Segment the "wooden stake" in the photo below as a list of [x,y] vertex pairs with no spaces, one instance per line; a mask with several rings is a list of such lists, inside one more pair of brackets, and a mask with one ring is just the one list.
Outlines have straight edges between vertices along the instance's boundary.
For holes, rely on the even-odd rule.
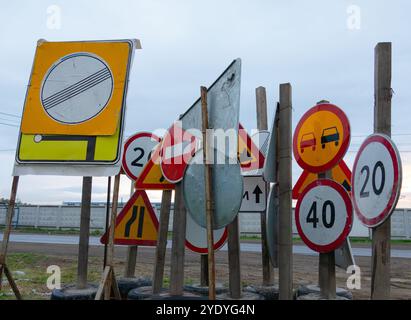
[[208,256],[207,254],[199,256],[201,260],[200,263],[200,284],[202,287],[206,287],[209,285],[208,276]]
[[[133,245],[135,246],[128,246],[127,251],[126,267],[124,273],[124,277],[129,278],[133,278],[135,275],[135,271],[137,259],[138,245]],[[135,189],[134,185],[134,181],[131,181],[130,194],[130,199],[134,193]]]
[[216,295],[215,290],[215,268],[214,245],[213,220],[214,211],[213,206],[212,181],[212,168],[210,164],[210,157],[213,157],[213,152],[210,147],[210,142],[207,134],[208,126],[207,94],[207,88],[202,85],[201,90],[202,125],[203,147],[203,159],[205,174],[204,180],[205,184],[206,223],[207,229],[208,265],[208,273],[209,295],[209,300],[215,300]]
[[[274,285],[274,270],[271,264],[269,254],[267,243],[266,224],[266,210],[261,215],[261,233],[262,255],[263,281],[263,286],[270,286]],[[257,125],[258,130],[268,130],[267,111],[266,88],[259,86],[261,87],[256,88],[256,103]],[[269,191],[269,182],[267,187]]]
[[170,295],[174,296],[183,294],[184,278],[185,239],[186,237],[186,210],[185,208],[181,183],[177,183],[175,186],[175,195],[174,208],[173,225],[172,246],[171,259],[170,282]]
[[279,168],[278,172],[279,186],[279,243],[278,247],[279,251],[278,257],[279,267],[279,300],[291,300],[293,297],[293,283],[292,272],[293,268],[292,259],[292,199],[291,195],[292,189],[292,159],[291,155],[292,145],[292,89],[291,84],[280,84],[279,127]]
[[[375,99],[374,112],[374,133],[382,133],[391,136],[391,100],[392,96],[391,81],[391,72],[392,64],[391,59],[392,51],[392,47],[391,43],[378,43],[375,49],[375,63],[374,86],[374,95]],[[389,217],[384,223],[377,227],[372,229],[372,270],[371,299],[385,300],[390,298],[390,255],[391,247],[390,243],[391,237],[391,220]]]
[[162,193],[162,198],[161,202],[159,228],[157,243],[155,260],[153,276],[153,294],[159,294],[163,285],[164,269],[167,244],[169,222],[170,210],[171,206],[172,190],[164,190]]
[[8,268],[6,259],[8,246],[11,230],[12,221],[14,213],[15,203],[18,188],[19,176],[14,176],[13,179],[10,198],[6,216],[5,225],[5,230],[3,236],[2,246],[0,254],[0,290],[2,287],[2,272],[4,272],[9,283],[15,295],[17,300],[22,300],[22,297],[16,284],[11,273]]
[[[335,251],[325,253],[319,253],[319,285],[321,294],[324,298],[329,299],[336,299],[336,285],[335,262]],[[318,179],[332,179],[331,170],[318,174]]]
[[89,238],[90,222],[90,218],[92,186],[92,177],[83,177],[82,193],[81,212],[80,229],[79,244],[78,259],[77,282],[77,289],[85,289],[87,286],[88,262]]
[[120,174],[115,176],[113,192],[112,210],[111,215],[109,233],[109,237],[107,255],[107,264],[104,270],[102,278],[96,295],[94,300],[100,300],[104,297],[105,300],[109,300],[111,297],[111,293],[113,293],[115,298],[120,300],[121,298],[118,288],[114,270],[114,247],[115,225],[117,214],[118,204],[118,200],[120,181]]
[[228,236],[227,242],[228,248],[228,255],[229,277],[229,287],[230,297],[234,299],[240,299],[242,295],[241,271],[240,256],[240,240],[238,214],[235,219],[227,226]]
[[[111,176],[109,176],[108,179],[107,193],[106,208],[105,227],[105,233],[106,235],[109,229],[110,208],[111,186]],[[104,245],[104,253],[103,272],[105,268],[107,260],[107,244],[108,246],[107,240]]]

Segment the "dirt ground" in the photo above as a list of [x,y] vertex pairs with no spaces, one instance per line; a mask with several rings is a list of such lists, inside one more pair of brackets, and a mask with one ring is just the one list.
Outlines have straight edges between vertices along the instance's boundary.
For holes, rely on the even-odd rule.
[[[58,265],[62,270],[62,284],[75,283],[77,266],[77,246],[69,245],[58,245],[10,243],[9,264],[17,279],[17,283],[26,299],[49,299],[50,291],[46,286],[46,281],[49,275],[46,268],[50,265]],[[411,259],[391,258],[391,298],[396,299],[411,299]],[[293,255],[293,274],[295,287],[306,284],[316,284],[318,280],[318,256]],[[261,253],[241,253],[241,268],[243,285],[259,285],[262,281]],[[356,257],[356,261],[361,269],[361,290],[351,290],[355,299],[369,299],[370,293],[370,258],[364,257]],[[136,276],[152,276],[154,259],[154,248],[140,247],[138,251]],[[101,275],[103,260],[103,247],[91,246],[89,254],[89,281],[98,283]],[[185,277],[186,283],[198,283],[200,275],[200,256],[186,250]],[[216,267],[217,281],[226,285],[228,284],[228,268],[227,251],[216,252]],[[116,273],[121,276],[125,267],[126,247],[116,246]],[[347,275],[344,270],[337,268],[337,287],[346,288]],[[13,299],[9,285],[3,280],[3,289],[0,293],[0,299]],[[168,250],[165,271],[165,285],[168,285],[170,268],[170,250]],[[276,282],[278,283],[278,271],[276,268],[275,273]],[[406,249],[402,245],[396,247]]]

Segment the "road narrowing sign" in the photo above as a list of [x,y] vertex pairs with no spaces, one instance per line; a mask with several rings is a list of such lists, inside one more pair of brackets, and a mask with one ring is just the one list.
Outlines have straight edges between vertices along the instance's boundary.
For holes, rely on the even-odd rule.
[[[351,194],[351,178],[352,174],[350,170],[346,164],[344,160],[341,160],[338,165],[331,169],[331,175],[333,180],[339,183]],[[297,200],[307,186],[314,181],[318,179],[318,175],[304,170],[303,172],[297,181],[292,191],[292,198]]]
[[163,140],[161,151],[160,167],[164,177],[171,183],[175,183],[179,182],[183,179],[184,173],[189,161],[195,154],[197,147],[197,137],[182,129],[178,122],[175,122],[171,127],[166,134]]
[[353,220],[351,199],[346,190],[339,184],[334,181],[327,179],[320,179],[310,184],[303,192],[297,203],[295,211],[295,219],[298,232],[301,238],[307,246],[313,250],[322,253],[332,252],[341,246],[351,230]]
[[355,159],[352,178],[352,186],[353,202],[356,214],[360,221],[368,227],[375,227],[381,224],[388,218],[395,208],[398,201],[401,189],[402,179],[402,169],[400,155],[395,145],[388,136],[381,134],[372,134],[363,142]]
[[244,176],[243,181],[244,185],[242,202],[239,212],[264,212],[266,209],[267,189],[267,185],[262,176]]
[[161,140],[160,138],[153,134],[148,132],[140,132],[128,138],[125,143],[124,146],[122,162],[122,167],[125,173],[131,180],[135,181],[138,177],[142,171],[145,165],[151,158],[152,153]]
[[[118,245],[131,245],[152,246],[156,246],[157,242],[158,230],[159,223],[148,197],[145,191],[141,190],[136,190],[135,192],[116,218],[115,233],[114,243]],[[101,238],[101,243],[105,244],[107,241],[107,232]]]
[[307,111],[303,116],[296,127],[293,139],[293,150],[294,156],[298,164],[304,169],[312,173],[317,173],[324,172],[331,169],[338,164],[345,154],[348,148],[350,140],[350,125],[347,117],[343,111],[338,107],[332,104],[326,103],[320,103]]

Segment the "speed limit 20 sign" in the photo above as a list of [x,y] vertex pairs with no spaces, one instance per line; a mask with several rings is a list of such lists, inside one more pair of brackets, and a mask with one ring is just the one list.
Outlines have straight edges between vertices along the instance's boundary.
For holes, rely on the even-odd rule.
[[348,193],[342,186],[334,181],[327,179],[321,179],[313,182],[305,188],[297,203],[295,211],[295,219],[298,232],[301,238],[307,246],[313,250],[321,253],[325,253],[333,251],[341,246],[351,230],[353,218],[352,213],[352,204]]
[[400,193],[402,178],[402,173],[401,162],[398,150],[388,136],[381,134],[372,134],[362,144],[355,160],[352,177],[352,191],[354,207],[358,218],[362,223],[368,227],[376,227],[385,221],[390,215],[396,206]]

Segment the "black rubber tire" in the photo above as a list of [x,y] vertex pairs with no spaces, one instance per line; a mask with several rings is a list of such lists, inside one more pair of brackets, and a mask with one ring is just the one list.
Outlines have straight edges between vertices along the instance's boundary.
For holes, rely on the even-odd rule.
[[256,294],[261,295],[264,299],[265,300],[278,300],[279,298],[279,290],[278,286],[248,286],[244,288],[244,292],[247,292]]
[[[315,294],[319,294],[320,292],[320,288],[316,285],[303,285],[298,287],[297,294],[297,298],[301,296],[311,294],[311,293]],[[336,295],[351,300],[353,299],[353,296],[351,292],[342,288],[336,288]]]
[[[130,290],[128,293],[127,299],[130,300],[140,300],[149,299],[153,297],[152,290],[152,286],[143,286]],[[165,292],[166,289],[162,288],[161,292]]]
[[60,289],[54,289],[52,292],[50,300],[94,300],[96,294],[99,287],[95,284],[88,284],[88,287],[85,289],[78,289],[77,290],[76,285],[72,284],[73,285],[67,285],[63,287]]
[[183,295],[175,295],[173,296],[168,293],[161,293],[160,295],[151,297],[150,301],[151,300],[173,300],[177,301],[184,300],[208,300],[208,296],[204,296],[198,295],[188,292],[184,292]]
[[141,287],[150,286],[152,285],[152,280],[148,278],[119,278],[117,282],[122,299],[127,299],[128,297],[128,293],[133,289]]
[[[184,287],[184,291],[195,294],[204,296],[208,296],[209,291],[208,287],[204,287],[199,284],[193,284],[191,285],[185,285]],[[216,287],[216,294],[222,294],[228,292],[228,288],[225,287],[217,284]]]
[[217,300],[265,300],[264,297],[256,293],[248,292],[244,292],[246,291],[242,292],[242,297],[238,299],[234,299],[230,297],[228,293],[222,294],[217,296]]

